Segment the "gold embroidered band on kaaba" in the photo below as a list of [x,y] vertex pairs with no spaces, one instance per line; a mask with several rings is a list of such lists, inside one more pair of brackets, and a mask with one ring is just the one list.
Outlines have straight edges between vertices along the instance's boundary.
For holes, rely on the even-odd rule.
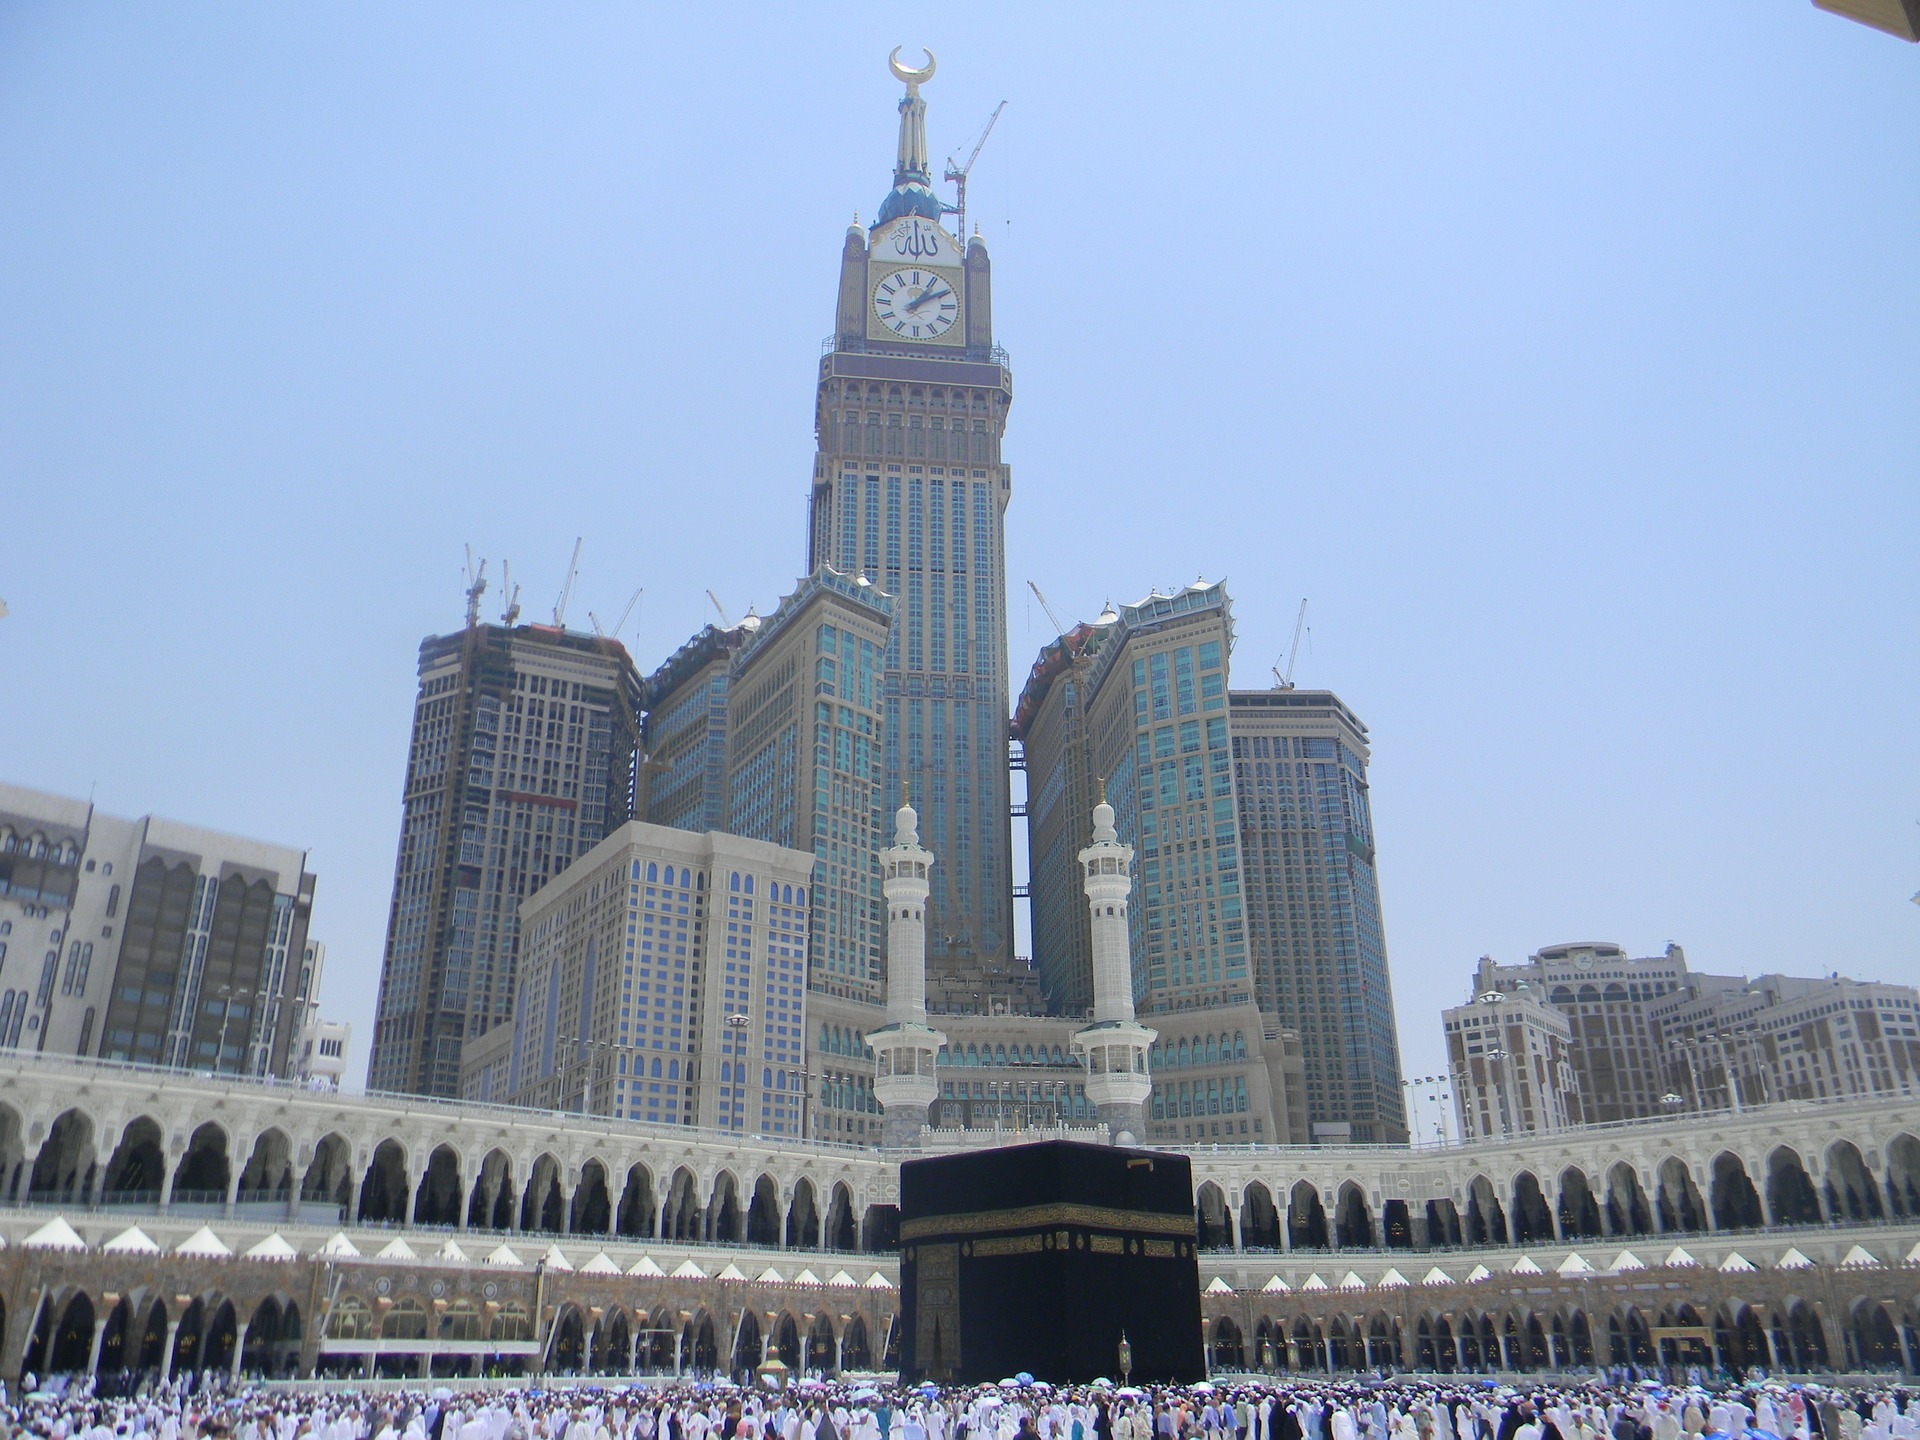
[[1052,1203],[1032,1206],[964,1214],[922,1216],[901,1225],[902,1242],[934,1237],[944,1238],[1061,1225],[1193,1238],[1196,1224],[1190,1216],[1128,1210],[1071,1203]]

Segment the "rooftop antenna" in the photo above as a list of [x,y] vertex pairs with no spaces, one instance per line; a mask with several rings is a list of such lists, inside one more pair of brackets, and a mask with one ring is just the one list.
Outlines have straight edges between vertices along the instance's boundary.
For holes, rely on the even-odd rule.
[[502,619],[504,625],[510,629],[516,624],[521,612],[521,607],[519,601],[520,587],[510,581],[510,562],[503,560],[502,573],[502,591],[506,598]]
[[975,143],[964,166],[957,166],[950,157],[947,162],[944,179],[956,185],[956,202],[957,231],[961,248],[965,249],[967,242],[966,217],[968,176],[1007,103],[1004,99],[993,112]]
[[555,605],[553,612],[553,623],[556,628],[564,628],[564,619],[577,574],[579,557],[582,543],[582,537],[577,537],[563,589]]
[[1303,598],[1298,612],[1295,629],[1284,674],[1277,664],[1273,669],[1277,690],[1288,691],[1294,690],[1293,674],[1303,633],[1308,604],[1308,600]]
[[478,625],[481,599],[487,587],[485,572],[487,562],[483,557],[476,571],[470,543],[466,548],[467,607],[466,612],[466,625],[470,630]]

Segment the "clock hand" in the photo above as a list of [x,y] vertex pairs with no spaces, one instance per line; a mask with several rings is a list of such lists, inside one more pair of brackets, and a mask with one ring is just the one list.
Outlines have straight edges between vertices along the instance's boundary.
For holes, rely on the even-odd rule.
[[909,312],[917,310],[922,304],[951,292],[943,290],[937,292],[931,288],[921,293],[919,297],[909,302],[906,308]]

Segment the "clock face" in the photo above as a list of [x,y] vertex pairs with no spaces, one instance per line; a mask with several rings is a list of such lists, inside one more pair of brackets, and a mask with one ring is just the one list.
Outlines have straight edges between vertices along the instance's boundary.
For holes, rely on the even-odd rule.
[[946,277],[930,269],[904,268],[889,272],[880,279],[874,291],[873,305],[880,324],[893,335],[910,340],[933,340],[945,335],[957,321],[960,311],[955,287]]

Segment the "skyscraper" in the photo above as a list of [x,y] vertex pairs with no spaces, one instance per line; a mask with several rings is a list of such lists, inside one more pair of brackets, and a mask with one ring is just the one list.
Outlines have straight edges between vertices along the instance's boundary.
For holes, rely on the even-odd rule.
[[946,208],[932,191],[920,86],[934,73],[931,57],[923,70],[893,69],[904,84],[894,182],[871,228],[850,227],[843,246],[835,325],[819,367],[808,564],[866,577],[896,600],[883,675],[885,804],[897,803],[902,778],[908,779],[927,848],[940,857],[927,907],[929,966],[946,971],[1008,957],[1012,950],[1004,522],[1011,476],[999,453],[1013,386],[1006,356],[992,341],[989,253],[977,236],[962,244],[941,224]]
[[1229,713],[1244,868],[1246,911],[1256,993],[1263,1011],[1300,1034],[1306,1072],[1308,1121],[1315,1141],[1403,1142],[1408,1134],[1379,893],[1367,772],[1367,729],[1337,697],[1323,690],[1233,691]]
[[412,742],[403,793],[403,819],[369,1067],[369,1089],[442,1096],[458,1095],[462,1043],[512,1016],[520,904],[634,814],[640,681],[624,649],[614,642],[550,626],[469,624],[465,630],[422,642]]
[[726,811],[729,832],[814,854],[810,984],[814,990],[873,1005],[881,1001],[883,931],[879,920],[876,822],[881,811],[881,666],[891,610],[891,599],[866,582],[823,567],[786,597],[735,659],[728,688]]
[[1243,909],[1233,774],[1229,758],[1227,677],[1233,625],[1224,586],[1197,584],[1172,595],[1154,594],[1077,629],[1044,650],[1021,697],[1016,726],[1025,744],[1036,963],[1057,1008],[1079,1014],[1096,1002],[1094,927],[1070,911],[1085,911],[1084,816],[1109,803],[1118,842],[1137,852],[1138,882],[1126,911],[1134,998],[1141,1018],[1159,1032],[1151,1058],[1153,1087],[1143,1140],[1284,1141],[1294,1136],[1286,1044],[1255,1003]]
[[698,832],[725,828],[725,755],[727,691],[733,659],[761,622],[751,615],[739,625],[724,630],[708,625],[691,638],[645,681],[645,756],[642,802],[649,823]]
[[1028,847],[1034,964],[1052,1010],[1075,1017],[1090,1013],[1093,1003],[1092,930],[1087,906],[1079,902],[1077,852],[1084,842],[1083,821],[1096,803],[1098,785],[1086,720],[1088,667],[1118,617],[1109,611],[1094,625],[1081,624],[1042,648],[1020,696],[1012,721],[1012,735],[1021,744],[1028,775]]

